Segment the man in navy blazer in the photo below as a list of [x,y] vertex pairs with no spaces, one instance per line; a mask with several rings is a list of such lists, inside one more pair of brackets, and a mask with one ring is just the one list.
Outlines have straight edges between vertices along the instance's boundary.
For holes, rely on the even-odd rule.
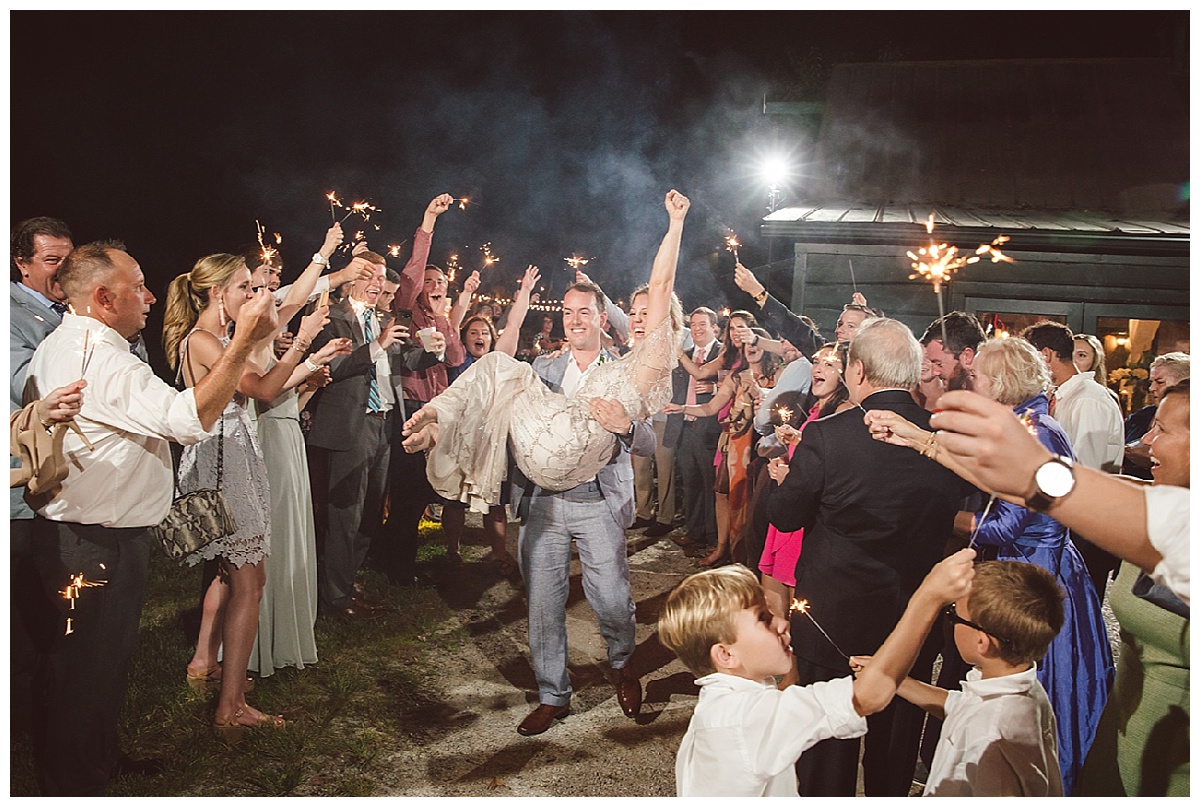
[[[635,606],[631,592],[624,531],[633,523],[635,506],[631,453],[652,457],[657,443],[650,420],[631,422],[620,402],[595,400],[591,409],[600,425],[619,436],[613,457],[592,480],[566,491],[546,491],[528,481],[516,468],[511,474],[510,501],[521,521],[518,557],[528,596],[530,654],[539,690],[539,706],[518,725],[518,732],[527,737],[542,733],[568,712],[572,691],[567,668],[566,604],[569,590],[571,544],[574,540],[582,562],[582,583],[585,596],[595,612],[608,648],[608,657],[620,707],[630,718],[638,715],[642,694],[639,680],[627,667],[635,646]],[[569,348],[556,358],[538,357],[532,367],[551,390],[573,397],[585,376],[597,365],[617,358],[602,350],[600,334],[606,322],[603,293],[592,282],[576,283],[567,288],[563,298],[563,324]]]
[[[922,428],[928,428],[929,413],[916,404],[910,392],[919,379],[922,349],[907,327],[894,319],[868,318],[851,343],[845,379],[852,401],[861,406],[809,423],[788,465],[788,474],[768,501],[768,519],[781,531],[805,530],[804,545],[796,569],[795,598],[808,601],[812,616],[829,635],[827,639],[804,614],[793,614],[791,636],[801,685],[841,677],[850,671],[843,654],[873,654],[897,623],[907,603],[927,572],[942,558],[965,485],[948,469],[912,450],[873,440],[864,421],[865,410],[882,409],[896,412]],[[863,762],[866,795],[907,796],[915,765],[923,716],[921,710],[897,699],[885,710],[869,718]],[[822,741],[804,754],[797,765],[800,795],[855,796],[859,743],[854,739]],[[941,641],[928,641],[910,674],[927,681]]]

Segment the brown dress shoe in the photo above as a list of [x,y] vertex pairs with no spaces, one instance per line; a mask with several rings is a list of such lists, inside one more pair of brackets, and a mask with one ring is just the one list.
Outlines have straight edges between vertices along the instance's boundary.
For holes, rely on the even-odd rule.
[[671,536],[670,540],[677,545],[681,547],[686,548],[701,545],[700,542],[693,540],[690,536],[682,535]]
[[569,714],[570,708],[569,704],[561,706],[557,706],[546,704],[541,704],[536,708],[517,726],[517,732],[523,736],[533,736],[545,732],[558,719],[564,718]]
[[617,700],[623,712],[627,717],[636,718],[639,714],[642,701],[642,690],[639,679],[626,668],[612,670],[612,679],[617,691]]

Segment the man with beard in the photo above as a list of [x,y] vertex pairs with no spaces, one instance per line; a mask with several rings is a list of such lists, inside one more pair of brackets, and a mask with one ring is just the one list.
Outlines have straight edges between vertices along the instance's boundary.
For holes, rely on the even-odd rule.
[[928,328],[921,339],[924,351],[930,362],[933,375],[942,380],[946,390],[969,389],[967,370],[971,367],[978,347],[987,338],[975,317],[965,312],[954,311],[935,320]]

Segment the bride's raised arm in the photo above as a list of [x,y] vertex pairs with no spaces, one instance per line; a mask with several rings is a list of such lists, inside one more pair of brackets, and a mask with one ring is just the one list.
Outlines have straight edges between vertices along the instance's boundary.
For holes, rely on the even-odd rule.
[[684,219],[690,206],[690,200],[673,189],[667,193],[664,203],[669,216],[669,226],[654,261],[648,285],[647,332],[653,331],[669,314],[674,285]]

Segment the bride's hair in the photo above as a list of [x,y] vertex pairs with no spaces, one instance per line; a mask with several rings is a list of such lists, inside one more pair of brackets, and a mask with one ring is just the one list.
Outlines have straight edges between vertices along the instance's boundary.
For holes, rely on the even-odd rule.
[[[674,292],[672,292],[669,309],[672,329],[677,331],[682,329],[684,324],[684,314],[680,300]],[[630,297],[630,308],[632,309],[633,301],[641,294],[648,294],[649,284],[644,284],[634,290]]]

